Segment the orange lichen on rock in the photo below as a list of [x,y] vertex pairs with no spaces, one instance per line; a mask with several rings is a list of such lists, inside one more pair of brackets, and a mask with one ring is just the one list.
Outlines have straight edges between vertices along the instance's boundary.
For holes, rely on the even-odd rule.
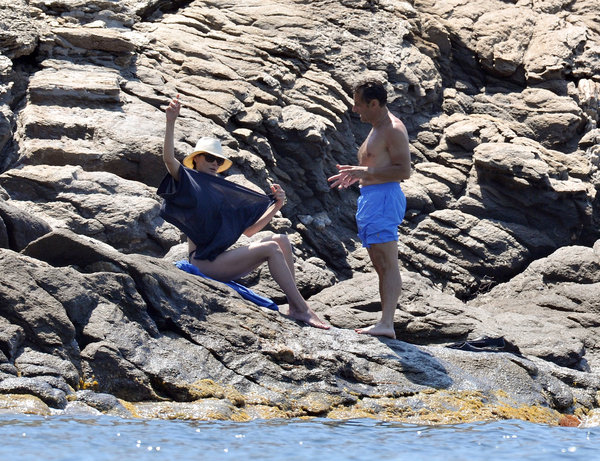
[[573,415],[562,415],[559,419],[558,425],[564,427],[578,427],[581,423],[581,421],[577,416]]

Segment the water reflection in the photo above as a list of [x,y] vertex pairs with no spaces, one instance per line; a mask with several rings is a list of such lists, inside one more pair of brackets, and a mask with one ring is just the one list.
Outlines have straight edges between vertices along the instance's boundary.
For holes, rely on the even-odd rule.
[[37,416],[20,415],[16,416],[0,416],[0,459],[91,460],[121,460],[125,457],[135,457],[136,461],[153,459],[176,460],[290,460],[324,459],[329,461],[379,459],[419,461],[436,459],[474,461],[496,459],[547,460],[570,459],[594,459],[600,437],[600,428],[583,429],[554,427],[517,421],[509,421],[439,426],[425,426],[368,420],[335,421],[326,419],[253,421],[244,423],[228,422],[198,422],[151,420],[128,420],[104,416],[95,417]]

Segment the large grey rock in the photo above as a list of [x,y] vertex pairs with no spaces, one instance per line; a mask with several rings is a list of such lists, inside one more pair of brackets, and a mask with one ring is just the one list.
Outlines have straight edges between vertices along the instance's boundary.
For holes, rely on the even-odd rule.
[[37,23],[30,13],[28,2],[21,0],[11,1],[3,0],[0,3],[0,23],[3,32],[0,41],[0,54],[12,59],[31,54],[34,50],[38,41]]
[[71,361],[63,359],[51,354],[39,352],[27,347],[15,358],[14,363],[19,370],[21,376],[25,377],[48,376],[63,377],[71,387],[76,388],[79,384],[80,371],[77,368]]
[[0,349],[3,353],[6,360],[14,361],[17,355],[17,352],[22,344],[25,337],[25,330],[21,327],[12,324],[3,317],[0,317]]
[[[75,340],[65,336],[62,349],[80,348],[82,354],[68,357],[73,366],[65,368],[57,358],[42,363],[43,355],[28,347],[13,363],[37,378],[4,379],[0,391],[7,393],[23,392],[38,396],[53,407],[66,407],[64,396],[72,393],[62,378],[73,381],[72,370],[78,370],[80,380],[97,391],[132,401],[170,399],[181,403],[210,398],[239,405],[251,402],[292,409],[305,408],[296,414],[325,414],[337,406],[365,405],[368,401],[420,393],[432,388],[458,393],[476,388],[494,402],[500,389],[521,405],[546,405],[567,412],[576,402],[555,368],[552,372],[523,358],[511,358],[510,354],[475,354],[439,347],[420,347],[396,340],[379,339],[355,334],[352,330],[334,328],[330,332],[300,326],[283,315],[247,304],[222,285],[177,271],[167,261],[120,253],[106,245],[65,231],[55,231],[29,245],[23,256],[3,249],[3,265],[34,264],[40,289],[52,294],[56,302],[55,317],[62,319],[56,330],[72,325]],[[426,342],[455,339],[489,327],[482,323],[484,308],[467,314],[465,305],[435,289],[426,279],[406,277],[401,337]],[[360,316],[345,318],[348,312],[377,311],[375,275],[367,275],[324,291],[312,306],[335,324],[351,321],[361,322]],[[10,300],[20,295],[4,292],[2,315],[14,324],[23,323]],[[77,400],[108,412],[121,408],[115,402],[103,404],[86,394]],[[39,347],[38,334],[27,329],[23,344]],[[598,386],[593,379],[581,397],[591,403]],[[70,265],[68,282],[55,276]],[[222,386],[230,386],[240,394],[237,398]],[[352,293],[350,285],[363,290]],[[372,321],[366,314],[362,321]],[[563,373],[565,381],[572,375]],[[330,289],[332,298],[325,296]],[[363,304],[370,297],[370,305]]]
[[19,251],[26,247],[30,242],[51,231],[51,228],[46,221],[41,218],[36,214],[32,214],[30,210],[22,210],[8,202],[0,200],[0,220],[2,223],[0,231],[0,247],[5,248],[10,248],[16,251]]
[[67,404],[67,400],[64,392],[52,386],[42,379],[38,378],[15,377],[5,379],[0,382],[0,393],[5,394],[27,394],[35,396],[39,398],[50,407],[59,408],[64,408]]
[[[59,270],[54,273],[46,272],[46,265],[30,258],[18,258],[13,251],[0,249],[0,262],[3,268],[3,282],[0,286],[1,315],[12,324],[27,332],[27,338],[22,343],[31,345],[35,350],[53,355],[64,360],[69,360],[77,363],[79,355],[79,349],[75,340],[75,330],[60,302],[44,289],[45,284],[50,280],[64,289],[70,284],[68,271]],[[57,292],[61,289],[57,286]]]
[[[472,332],[478,322],[474,322],[475,315],[469,312],[464,304],[453,296],[442,293],[427,279],[414,273],[402,272],[403,290],[395,316],[395,327],[397,338],[416,344],[446,343],[465,338]],[[376,322],[381,314],[377,274],[372,272],[357,275],[351,279],[341,282],[311,298],[311,303],[319,308],[327,320],[337,327],[350,329],[367,326]]]
[[104,414],[106,414],[124,417],[132,417],[131,412],[127,410],[123,404],[115,397],[109,394],[97,393],[90,390],[81,390],[76,393],[78,402],[81,402],[91,407]]
[[562,247],[547,258],[541,259],[531,264],[526,270],[509,282],[500,285],[471,301],[469,305],[483,307],[491,317],[483,322],[483,327],[477,331],[492,331],[489,322],[493,317],[493,331],[517,343],[523,353],[536,356],[560,365],[582,370],[596,370],[599,356],[595,340],[600,325],[596,320],[596,313],[600,307],[600,258],[589,247]]
[[[79,234],[91,236],[127,253],[136,252],[162,256],[172,245],[181,241],[181,233],[159,217],[160,204],[154,189],[136,182],[128,181],[109,173],[89,173],[78,167],[29,166],[16,170],[12,170],[0,176],[0,184],[10,195],[11,199],[4,205],[0,201],[0,214],[13,230],[10,237],[16,242],[10,247],[20,251],[32,240],[50,231],[49,222],[53,228],[67,228]],[[19,222],[16,218],[7,219],[11,216],[6,210],[13,210],[12,215],[24,216]],[[34,213],[33,217],[25,217],[27,213]]]

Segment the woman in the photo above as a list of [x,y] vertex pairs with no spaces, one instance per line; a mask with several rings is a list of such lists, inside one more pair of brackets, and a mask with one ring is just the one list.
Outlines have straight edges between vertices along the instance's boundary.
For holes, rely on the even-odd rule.
[[[278,234],[244,246],[222,252],[205,259],[203,249],[198,247],[188,236],[190,262],[206,275],[216,280],[225,281],[235,280],[247,274],[266,261],[271,274],[286,295],[289,306],[288,316],[317,328],[330,329],[310,308],[296,287],[292,248],[287,236]],[[178,96],[170,102],[166,110],[166,129],[164,141],[163,158],[168,171],[175,181],[179,181],[181,168],[189,167],[199,172],[214,176],[230,167],[232,163],[222,152],[218,139],[202,138],[197,149],[185,158],[182,165],[174,156],[174,125],[182,107]],[[275,200],[257,220],[243,231],[246,236],[250,237],[265,227],[285,203],[285,193],[279,185],[275,184],[271,187]]]

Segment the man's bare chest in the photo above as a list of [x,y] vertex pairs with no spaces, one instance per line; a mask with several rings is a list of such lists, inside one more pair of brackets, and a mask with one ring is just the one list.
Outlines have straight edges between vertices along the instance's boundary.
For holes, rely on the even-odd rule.
[[386,160],[389,156],[386,147],[385,140],[380,137],[370,134],[368,138],[363,143],[359,149],[358,156],[359,164],[362,165],[372,166]]

